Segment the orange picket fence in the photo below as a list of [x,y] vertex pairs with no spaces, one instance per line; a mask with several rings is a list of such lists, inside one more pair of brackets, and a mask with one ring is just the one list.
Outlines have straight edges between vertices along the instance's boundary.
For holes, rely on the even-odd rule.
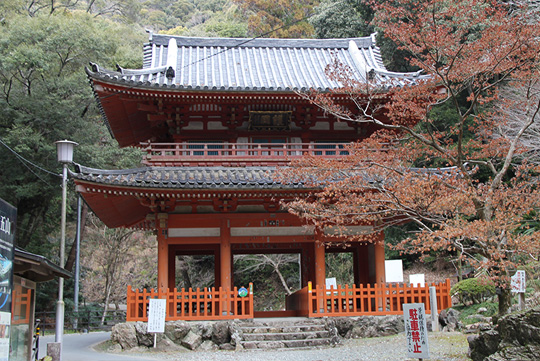
[[[425,303],[426,313],[430,314],[429,289],[430,285],[420,286],[412,286],[408,284],[383,284],[352,286],[341,286],[328,288],[319,286],[312,290],[310,281],[308,286],[298,291],[287,298],[287,308],[296,310],[298,316],[315,317],[339,316],[382,315],[403,314],[403,303]],[[451,307],[450,281],[448,278],[444,283],[430,284],[436,288],[437,305],[438,311]]]
[[138,289],[134,290],[128,285],[127,298],[127,321],[148,321],[148,313],[149,299],[156,298],[167,300],[166,317],[166,321],[181,320],[210,320],[233,319],[249,319],[253,318],[253,300],[252,285],[250,283],[246,297],[240,296],[237,287],[231,289],[213,288],[200,290],[198,287],[196,290],[189,289],[184,291],[183,287],[180,291],[176,289],[164,291],[151,289],[150,291],[144,289],[140,292]]

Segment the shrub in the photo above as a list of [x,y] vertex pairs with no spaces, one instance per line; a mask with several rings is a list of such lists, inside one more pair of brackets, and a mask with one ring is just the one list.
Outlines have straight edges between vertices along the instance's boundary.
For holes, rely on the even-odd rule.
[[471,303],[473,304],[480,303],[486,300],[486,299],[495,295],[495,286],[493,282],[487,279],[483,278],[470,278],[459,282],[453,286],[451,292],[458,297],[460,303],[464,304]]

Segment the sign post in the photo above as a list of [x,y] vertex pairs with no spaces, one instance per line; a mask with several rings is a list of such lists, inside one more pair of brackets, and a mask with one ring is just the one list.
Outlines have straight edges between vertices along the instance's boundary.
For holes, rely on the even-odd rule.
[[10,332],[11,320],[12,298],[13,272],[13,263],[14,245],[17,209],[0,198],[0,361],[8,361],[10,348]]
[[425,307],[423,303],[416,303],[412,304],[403,304],[403,308],[405,325],[405,333],[407,341],[407,356],[411,358],[417,358],[421,360],[425,358],[429,358],[429,351],[428,338],[427,325],[425,311]]
[[525,307],[525,302],[526,280],[526,275],[524,270],[517,270],[515,274],[511,278],[511,293],[519,293],[519,307],[522,311]]
[[430,303],[431,315],[432,331],[437,332],[439,331],[439,323],[437,298],[436,291],[436,287],[434,286],[430,286],[429,289]]
[[154,333],[154,348],[156,347],[157,333],[163,333],[165,328],[166,306],[166,299],[150,299],[149,304],[148,321],[147,332]]

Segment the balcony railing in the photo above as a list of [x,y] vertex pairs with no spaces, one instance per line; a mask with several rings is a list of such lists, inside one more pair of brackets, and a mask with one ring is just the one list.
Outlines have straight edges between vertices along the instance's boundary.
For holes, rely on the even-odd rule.
[[152,143],[143,145],[146,153],[142,164],[156,166],[204,166],[211,165],[234,166],[257,165],[286,165],[293,159],[308,155],[332,158],[348,155],[347,143]]

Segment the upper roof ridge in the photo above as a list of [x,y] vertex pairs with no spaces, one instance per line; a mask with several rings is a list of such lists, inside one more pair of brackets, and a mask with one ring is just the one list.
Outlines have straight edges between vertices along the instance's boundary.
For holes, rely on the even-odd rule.
[[185,46],[188,47],[239,47],[248,48],[252,47],[263,48],[267,47],[278,48],[348,48],[350,41],[354,41],[359,48],[367,48],[376,46],[375,36],[347,38],[319,39],[303,39],[281,38],[226,38],[204,37],[190,37],[150,33],[149,44],[159,46],[168,44],[170,39],[175,39],[179,47]]

